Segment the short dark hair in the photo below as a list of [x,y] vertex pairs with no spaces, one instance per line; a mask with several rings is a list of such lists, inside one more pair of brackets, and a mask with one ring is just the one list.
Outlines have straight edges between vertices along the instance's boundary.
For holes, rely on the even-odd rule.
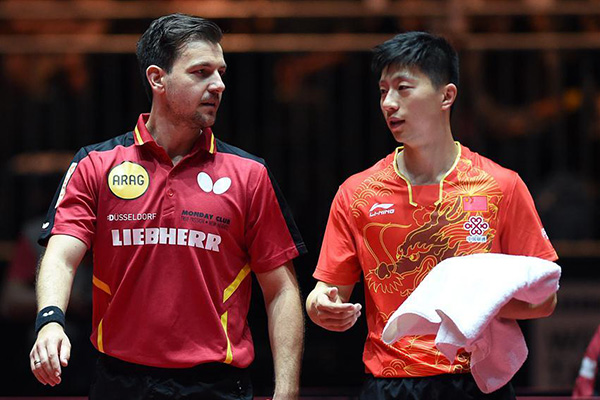
[[153,21],[137,43],[136,53],[143,82],[146,92],[151,100],[152,96],[150,85],[146,77],[146,70],[152,64],[170,72],[179,52],[187,43],[199,40],[217,44],[221,41],[223,34],[220,28],[213,22],[200,17],[178,13],[161,17]]
[[374,48],[373,53],[372,68],[378,78],[384,69],[390,65],[394,65],[402,67],[416,67],[430,79],[434,87],[438,88],[442,85],[453,83],[458,87],[459,79],[459,59],[456,51],[445,38],[425,32],[407,32],[398,35]]

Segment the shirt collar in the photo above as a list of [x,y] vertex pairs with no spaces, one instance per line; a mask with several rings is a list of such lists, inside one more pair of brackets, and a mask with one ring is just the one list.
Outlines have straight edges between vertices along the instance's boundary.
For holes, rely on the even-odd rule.
[[[150,142],[155,143],[154,139],[146,127],[146,123],[150,115],[151,114],[145,113],[139,116],[138,120],[133,132],[134,140],[135,144],[140,146]],[[202,149],[214,155],[217,151],[215,136],[210,128],[203,128],[201,136],[194,147],[194,150]]]

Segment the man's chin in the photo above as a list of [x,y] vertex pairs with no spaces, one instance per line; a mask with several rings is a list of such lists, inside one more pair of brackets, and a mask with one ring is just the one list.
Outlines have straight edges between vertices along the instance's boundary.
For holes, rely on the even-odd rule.
[[215,116],[211,116],[201,115],[196,119],[198,124],[201,128],[208,128],[213,126],[216,120],[216,114]]

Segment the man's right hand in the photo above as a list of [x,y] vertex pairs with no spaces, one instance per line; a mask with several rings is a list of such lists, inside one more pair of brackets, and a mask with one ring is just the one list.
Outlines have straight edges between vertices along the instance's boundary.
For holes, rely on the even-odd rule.
[[66,367],[70,358],[71,344],[62,326],[55,322],[51,322],[41,328],[39,332],[35,343],[30,353],[30,366],[33,373],[38,380],[45,385],[55,386],[61,382],[61,367]]
[[361,314],[362,304],[354,303],[356,304],[346,302],[346,299],[350,296],[353,286],[345,287],[339,287],[319,282],[309,295],[306,302],[307,312],[311,320],[316,324],[330,331],[342,332],[347,330],[353,326]]

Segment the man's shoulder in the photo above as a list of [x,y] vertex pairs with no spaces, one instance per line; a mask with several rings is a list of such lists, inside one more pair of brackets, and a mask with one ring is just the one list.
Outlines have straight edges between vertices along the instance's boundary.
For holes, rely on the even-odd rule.
[[103,153],[111,151],[120,146],[123,147],[129,147],[134,145],[133,132],[127,132],[127,133],[114,137],[104,141],[93,144],[88,145],[82,148],[78,152],[75,157],[75,161],[79,161],[88,156],[92,153]]
[[266,167],[266,163],[264,159],[248,152],[238,147],[234,146],[219,139],[215,138],[216,143],[217,147],[217,153],[235,156],[247,161],[251,164],[256,163]]
[[462,145],[462,157],[470,161],[471,165],[483,171],[492,176],[498,183],[513,183],[518,176],[517,172],[505,167],[490,159]]
[[340,187],[342,189],[350,191],[354,191],[363,185],[367,182],[376,181],[382,181],[394,175],[395,171],[393,167],[393,163],[395,152],[394,152],[379,160],[370,167],[362,171],[356,173],[350,176],[344,181]]

